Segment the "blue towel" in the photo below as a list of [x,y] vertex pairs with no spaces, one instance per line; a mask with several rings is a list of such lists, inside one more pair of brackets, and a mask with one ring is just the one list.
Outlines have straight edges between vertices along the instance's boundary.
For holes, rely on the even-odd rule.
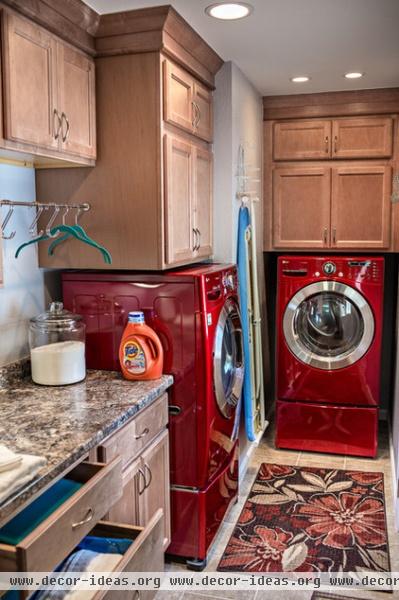
[[77,549],[88,550],[98,553],[109,554],[125,554],[132,543],[132,539],[107,538],[92,536],[86,536],[77,547]]
[[13,545],[16,545],[30,533],[62,504],[71,496],[79,490],[82,484],[65,478],[55,483],[52,487],[47,490],[9,522],[0,529],[0,542]]

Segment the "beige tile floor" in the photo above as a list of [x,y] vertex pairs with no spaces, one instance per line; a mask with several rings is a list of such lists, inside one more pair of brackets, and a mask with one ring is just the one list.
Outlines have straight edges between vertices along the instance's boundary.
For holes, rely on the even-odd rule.
[[[396,531],[394,522],[392,478],[389,449],[389,437],[387,423],[380,423],[378,458],[369,460],[345,456],[336,456],[325,454],[280,450],[274,448],[274,425],[269,426],[259,446],[254,452],[245,478],[240,487],[238,503],[232,507],[225,520],[210,551],[206,571],[215,571],[224,550],[233,531],[236,522],[251,488],[261,462],[273,462],[281,464],[305,466],[318,466],[367,471],[382,471],[384,475],[388,533],[392,571],[399,571],[399,535]],[[204,600],[205,598],[251,600],[310,600],[312,591],[294,592],[265,591],[231,592],[204,592],[199,593],[183,592],[179,593],[161,592],[157,594],[156,600]],[[340,595],[349,595],[360,599],[375,600],[379,598],[383,600],[399,600],[399,591],[387,596],[381,592],[358,592],[354,593],[348,591]],[[177,563],[169,563],[165,566],[167,571],[186,570],[184,565]],[[332,590],[336,595],[338,590]]]

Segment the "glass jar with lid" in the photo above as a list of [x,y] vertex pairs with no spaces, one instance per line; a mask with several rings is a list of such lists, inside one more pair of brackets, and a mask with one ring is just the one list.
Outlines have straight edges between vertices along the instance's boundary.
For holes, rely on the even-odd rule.
[[53,302],[47,311],[30,320],[29,338],[31,361],[32,378],[34,382],[43,385],[65,385],[82,381],[86,375],[85,348],[85,325],[81,316],[65,310],[61,302]]

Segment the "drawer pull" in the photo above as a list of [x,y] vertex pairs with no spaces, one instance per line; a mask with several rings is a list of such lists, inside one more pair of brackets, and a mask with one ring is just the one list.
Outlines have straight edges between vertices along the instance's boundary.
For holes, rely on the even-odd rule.
[[72,524],[72,528],[73,530],[78,528],[90,522],[93,518],[94,514],[94,510],[91,508],[89,508],[86,515],[84,519],[78,522]]
[[139,600],[141,599],[141,595],[140,591],[136,590],[134,596],[134,600]]
[[138,440],[146,436],[149,432],[149,428],[145,428],[142,432],[142,433],[136,436],[135,437],[136,440]]
[[[144,472],[140,467],[138,470],[139,477],[138,478],[138,494],[141,495],[142,495],[147,487],[146,477]],[[143,488],[141,490],[140,485],[140,476],[141,476],[144,482]]]
[[145,477],[146,484],[145,488],[147,488],[151,485],[152,479],[152,472],[149,466],[148,466],[146,462],[144,466],[146,472],[147,470],[149,474],[149,480],[147,484],[147,478]]

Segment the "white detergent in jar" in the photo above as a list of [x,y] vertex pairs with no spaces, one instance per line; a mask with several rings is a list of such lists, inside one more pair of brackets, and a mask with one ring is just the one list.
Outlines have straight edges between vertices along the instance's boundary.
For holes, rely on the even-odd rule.
[[85,352],[85,346],[84,342],[76,341],[64,341],[36,347],[31,350],[31,368],[32,378],[35,383],[43,385],[57,386],[75,383],[83,380],[86,375]]

